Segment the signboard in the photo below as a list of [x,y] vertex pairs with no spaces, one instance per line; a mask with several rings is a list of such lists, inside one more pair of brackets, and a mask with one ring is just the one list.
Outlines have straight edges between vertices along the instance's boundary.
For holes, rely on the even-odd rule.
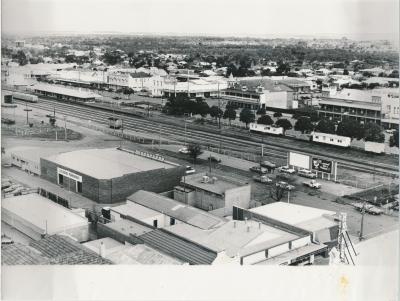
[[159,155],[150,153],[137,150],[136,149],[135,154],[140,156],[145,157],[156,160],[163,162],[165,161],[165,158]]
[[290,152],[289,155],[289,164],[290,166],[294,166],[299,168],[308,169],[310,168],[310,156],[292,152]]
[[58,167],[57,170],[58,174],[60,174],[67,177],[72,179],[78,182],[82,182],[82,177],[76,174]]
[[312,170],[322,172],[331,174],[332,172],[332,170],[333,162],[328,160],[321,159],[316,157],[313,157],[312,160],[312,167],[311,165]]

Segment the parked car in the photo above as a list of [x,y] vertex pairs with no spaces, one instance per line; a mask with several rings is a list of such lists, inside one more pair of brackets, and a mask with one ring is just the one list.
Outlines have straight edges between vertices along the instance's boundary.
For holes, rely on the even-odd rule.
[[209,159],[212,163],[213,162],[220,163],[221,161],[222,160],[218,157],[214,156],[210,156]]
[[290,185],[289,183],[282,181],[280,181],[276,183],[276,186],[280,187],[286,190],[290,190],[289,191],[294,189],[295,187],[294,185]]
[[258,166],[254,166],[250,168],[250,172],[251,171],[261,174],[264,174],[268,172],[269,171],[265,168],[261,167],[257,165]]
[[268,169],[274,169],[276,168],[276,164],[272,162],[268,161],[262,161],[260,165],[263,167],[267,168]]
[[306,169],[301,169],[298,171],[298,175],[304,177],[314,179],[318,178],[317,177],[317,175],[311,171]]
[[122,98],[117,96],[112,98],[115,100],[120,100]]
[[272,182],[272,179],[269,178],[265,175],[262,175],[258,176],[253,176],[253,180],[256,182],[265,183],[267,184]]
[[12,184],[10,181],[6,180],[4,181],[3,182],[2,180],[1,187],[2,190],[7,188],[11,186]]
[[281,172],[285,173],[292,174],[296,173],[296,170],[292,168],[291,168],[288,166],[282,166],[278,168],[278,171]]
[[303,182],[303,185],[306,186],[311,187],[309,188],[319,189],[321,188],[321,184],[315,181],[316,180],[312,180],[308,182]]
[[190,166],[186,166],[186,172],[185,170],[186,175],[195,173],[197,171]]
[[396,129],[389,129],[385,131],[387,132],[386,133],[390,134],[394,134],[396,131]]
[[5,189],[4,190],[5,194],[6,193],[12,192],[18,188],[22,188],[23,186],[19,184],[16,184],[12,185],[9,187]]
[[184,147],[179,149],[179,153],[185,154],[189,154],[189,151],[187,147]]
[[[374,215],[379,215],[383,213],[383,210],[373,205],[369,204],[365,204],[365,212]],[[362,211],[363,209],[364,204],[362,203],[355,203],[351,204],[359,211]]]

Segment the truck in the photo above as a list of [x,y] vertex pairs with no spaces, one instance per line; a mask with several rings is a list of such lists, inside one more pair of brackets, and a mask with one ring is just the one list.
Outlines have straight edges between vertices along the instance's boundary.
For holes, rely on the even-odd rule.
[[272,182],[272,180],[265,175],[262,175],[258,176],[253,176],[253,180],[256,182],[262,183],[266,183],[267,184]]
[[319,189],[321,188],[321,184],[315,181],[316,180],[310,180],[312,181],[304,182],[303,181],[303,185],[314,189]]

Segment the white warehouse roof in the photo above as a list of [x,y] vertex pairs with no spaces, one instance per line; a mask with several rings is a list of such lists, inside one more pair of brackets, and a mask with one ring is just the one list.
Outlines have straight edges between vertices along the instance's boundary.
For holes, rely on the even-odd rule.
[[1,207],[22,219],[39,228],[44,234],[47,226],[47,234],[53,234],[58,233],[69,229],[88,225],[88,221],[83,217],[60,205],[55,203],[54,202],[35,193],[30,194],[7,198],[2,199]]

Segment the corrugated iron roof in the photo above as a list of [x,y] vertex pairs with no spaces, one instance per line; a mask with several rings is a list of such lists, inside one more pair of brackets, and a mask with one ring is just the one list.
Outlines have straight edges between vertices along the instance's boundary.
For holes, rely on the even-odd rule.
[[185,262],[194,265],[208,265],[212,263],[215,259],[217,257],[217,253],[209,249],[195,243],[182,238],[162,230],[157,229],[142,235],[140,237],[144,242],[146,244],[165,253],[178,258]]
[[203,229],[208,229],[213,228],[227,221],[224,218],[218,217],[204,211],[185,204],[181,203],[169,198],[162,196],[158,194],[142,190],[141,190],[128,197],[129,201],[133,202],[175,218],[181,221]]

